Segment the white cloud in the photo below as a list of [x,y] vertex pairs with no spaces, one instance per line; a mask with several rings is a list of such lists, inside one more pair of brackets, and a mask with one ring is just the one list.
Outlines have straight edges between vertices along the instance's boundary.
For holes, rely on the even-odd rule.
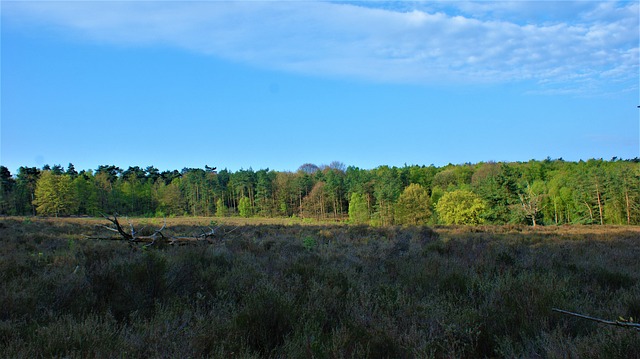
[[155,44],[174,46],[267,68],[325,76],[345,76],[374,81],[425,83],[456,82],[460,83],[533,81],[544,87],[567,90],[600,89],[615,83],[619,90],[637,87],[638,65],[638,3],[553,2],[455,2],[422,4],[422,8],[396,10],[366,7],[359,3],[300,2],[266,2],[45,2],[3,3],[3,19],[18,20],[48,24],[89,39],[128,45]]

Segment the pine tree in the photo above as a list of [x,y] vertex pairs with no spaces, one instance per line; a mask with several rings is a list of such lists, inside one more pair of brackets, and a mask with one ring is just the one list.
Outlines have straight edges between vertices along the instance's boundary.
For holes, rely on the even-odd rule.
[[4,215],[9,214],[11,209],[10,200],[15,185],[15,181],[12,177],[10,172],[8,168],[4,166],[0,166],[0,214]]

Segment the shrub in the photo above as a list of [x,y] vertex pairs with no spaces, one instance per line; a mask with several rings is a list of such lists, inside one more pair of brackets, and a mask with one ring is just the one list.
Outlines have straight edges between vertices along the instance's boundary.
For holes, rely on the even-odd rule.
[[[31,223],[1,219],[0,264],[0,339],[6,357],[245,357],[315,357],[319,358],[438,357],[472,358],[481,357],[633,357],[640,350],[637,332],[593,323],[550,311],[555,307],[608,319],[640,317],[640,264],[636,256],[637,232],[607,228],[538,228],[533,232],[524,227],[439,227],[434,230],[424,227],[401,227],[268,225],[240,227],[225,238],[193,246],[141,248],[122,241],[80,240],[82,234],[96,230],[90,225],[36,219]],[[197,232],[198,227],[180,218],[180,226],[169,224],[167,229],[181,233]]]
[[276,289],[265,287],[248,294],[243,308],[234,320],[234,325],[233,330],[254,350],[264,355],[272,354],[279,346],[283,344],[286,338],[292,331],[296,316],[294,307],[292,302]]

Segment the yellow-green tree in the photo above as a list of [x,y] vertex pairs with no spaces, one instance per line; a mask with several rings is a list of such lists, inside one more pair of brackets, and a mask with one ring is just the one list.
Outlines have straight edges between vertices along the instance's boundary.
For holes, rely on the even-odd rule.
[[440,221],[446,224],[469,224],[473,225],[483,223],[484,221],[482,216],[486,209],[486,205],[479,196],[472,192],[467,190],[455,190],[457,191],[447,192],[441,197],[436,206]]
[[243,197],[239,200],[238,209],[239,213],[241,217],[243,217],[247,218],[252,216],[252,208],[250,199],[247,197]]
[[222,217],[226,216],[227,212],[227,209],[224,202],[222,198],[218,198],[218,199],[216,202],[216,212],[215,212],[217,217]]
[[411,184],[404,189],[395,205],[395,221],[397,224],[418,225],[426,224],[432,214],[431,209],[431,202],[427,191],[420,184]]
[[348,209],[349,219],[350,223],[357,224],[366,224],[370,218],[368,205],[365,196],[359,193],[354,192],[351,196]]
[[51,171],[43,171],[40,176],[36,184],[34,204],[38,214],[59,216],[60,215],[67,215],[77,211],[78,204],[76,192],[71,178],[68,174],[60,175],[55,174]]
[[181,178],[175,178],[166,186],[163,181],[158,181],[155,187],[156,189],[158,206],[156,210],[159,214],[168,215],[182,215],[185,211],[186,207],[185,202],[180,190],[180,186]]

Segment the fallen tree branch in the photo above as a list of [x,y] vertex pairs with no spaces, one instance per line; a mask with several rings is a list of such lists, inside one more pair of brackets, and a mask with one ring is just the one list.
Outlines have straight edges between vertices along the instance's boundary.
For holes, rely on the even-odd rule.
[[109,216],[103,215],[104,218],[111,222],[115,225],[115,228],[106,226],[103,226],[105,229],[118,233],[124,238],[128,240],[133,240],[133,235],[128,233],[124,231],[117,219],[117,214],[114,214],[114,218],[112,220]]
[[631,328],[640,331],[640,323],[634,323],[632,317],[628,320],[623,319],[615,321],[607,320],[602,319],[585,315],[564,310],[555,308],[552,308],[552,311],[589,320],[609,325],[620,326],[620,327]]
[[[167,236],[162,232],[166,229],[167,223],[165,218],[163,225],[160,229],[155,230],[151,235],[139,235],[140,231],[136,231],[132,222],[125,217],[130,227],[130,231],[125,231],[118,219],[118,215],[114,213],[113,218],[104,214],[103,217],[113,224],[110,226],[102,226],[102,228],[117,233],[121,236],[114,238],[87,237],[94,239],[121,240],[126,240],[133,243],[145,243],[145,247],[153,245],[160,242],[172,245],[177,244],[178,245],[202,241],[206,241],[212,243],[211,239],[215,236],[221,237],[217,232],[221,225],[214,228],[208,227],[209,231],[201,230],[201,234],[190,236]],[[238,228],[238,226],[230,231],[222,234],[224,235],[231,232]]]

